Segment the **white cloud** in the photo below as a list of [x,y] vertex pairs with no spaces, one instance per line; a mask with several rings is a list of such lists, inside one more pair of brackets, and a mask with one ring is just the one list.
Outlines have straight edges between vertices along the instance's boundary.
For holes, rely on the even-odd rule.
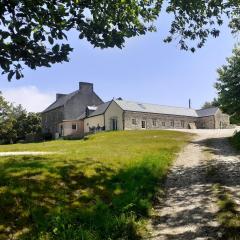
[[37,87],[33,86],[26,86],[22,87],[19,87],[11,89],[6,89],[1,91],[3,95],[9,102],[13,102],[15,104],[21,104],[27,111],[32,112],[40,112],[42,111],[50,105],[55,99],[55,98],[54,94],[41,92]]

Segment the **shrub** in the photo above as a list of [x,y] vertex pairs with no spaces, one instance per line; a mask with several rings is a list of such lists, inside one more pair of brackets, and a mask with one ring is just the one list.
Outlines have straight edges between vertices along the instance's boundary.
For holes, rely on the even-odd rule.
[[232,144],[238,149],[240,150],[240,132],[236,132],[232,138],[231,139]]

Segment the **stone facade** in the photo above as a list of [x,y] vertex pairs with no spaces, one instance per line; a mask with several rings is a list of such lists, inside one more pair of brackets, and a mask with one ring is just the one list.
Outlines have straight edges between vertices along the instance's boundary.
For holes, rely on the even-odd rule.
[[215,115],[215,128],[228,128],[228,127],[230,124],[230,119],[229,115],[225,114],[222,113],[220,109]]
[[197,128],[202,129],[214,129],[215,127],[215,117],[213,116],[208,116],[204,117],[199,117],[197,120],[196,124]]
[[[127,130],[132,130],[149,129],[153,130],[156,129],[169,129],[173,128],[178,129],[188,129],[190,123],[195,123],[195,125],[197,121],[197,117],[193,117],[181,116],[171,115],[157,114],[151,113],[137,112],[125,111],[124,114],[124,129]],[[143,128],[142,123],[142,121],[145,121],[145,128]]]
[[58,131],[59,122],[60,124],[64,119],[64,107],[59,107],[57,108],[47,112],[42,113],[42,129],[44,133],[52,133],[54,136]]
[[[54,137],[61,134],[59,127],[61,123],[67,120],[68,121],[74,120],[75,122],[86,110],[87,106],[97,106],[103,103],[103,102],[93,90],[93,84],[89,83],[79,82],[79,90],[69,94],[56,94],[56,101],[51,105],[44,111],[42,113],[42,128],[44,133],[51,133]],[[65,132],[69,132],[68,125],[66,124],[61,125],[67,128]],[[80,130],[83,132],[83,123]]]

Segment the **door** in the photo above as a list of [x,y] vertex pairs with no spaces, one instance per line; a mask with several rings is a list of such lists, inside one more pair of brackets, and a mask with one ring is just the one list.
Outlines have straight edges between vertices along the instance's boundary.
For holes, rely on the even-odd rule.
[[118,130],[118,123],[116,118],[112,118],[114,119],[111,119],[111,130],[115,131]]
[[142,129],[146,129],[146,121],[142,121]]

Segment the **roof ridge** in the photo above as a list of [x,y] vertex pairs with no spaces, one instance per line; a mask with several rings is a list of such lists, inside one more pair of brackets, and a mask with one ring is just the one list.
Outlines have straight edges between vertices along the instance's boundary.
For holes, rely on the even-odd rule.
[[122,100],[114,99],[114,101],[116,100],[120,102],[122,101],[135,103],[140,104],[149,104],[158,106],[169,107],[178,108],[192,110],[197,111],[196,109],[192,108],[182,107],[178,106],[164,105],[159,104],[155,103],[150,103],[142,102],[127,100]]
[[216,109],[214,108],[218,109],[220,107],[208,107],[210,108],[197,109],[195,110],[198,111],[211,109]]

